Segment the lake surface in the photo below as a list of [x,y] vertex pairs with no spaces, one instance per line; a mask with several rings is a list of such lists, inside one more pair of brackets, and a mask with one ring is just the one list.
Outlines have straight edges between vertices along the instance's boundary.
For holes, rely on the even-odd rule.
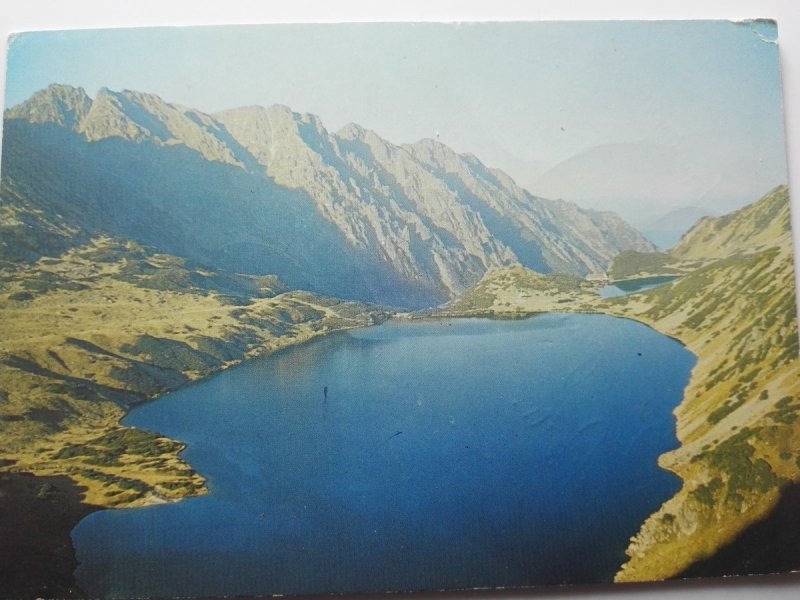
[[672,410],[680,401],[695,358],[678,343],[637,322],[605,316],[552,314],[519,321],[460,320],[399,323],[336,334],[241,366],[134,410],[124,422],[188,442],[185,458],[210,480],[211,495],[143,509],[101,511],[88,516],[72,531],[79,561],[78,581],[90,595],[110,597],[312,593],[453,588],[609,581],[625,558],[624,549],[644,519],[679,488],[678,479],[655,466],[657,455],[676,446]]
[[656,276],[654,277],[640,278],[618,282],[603,287],[597,293],[602,297],[618,297],[644,291],[658,287],[675,280],[678,276]]

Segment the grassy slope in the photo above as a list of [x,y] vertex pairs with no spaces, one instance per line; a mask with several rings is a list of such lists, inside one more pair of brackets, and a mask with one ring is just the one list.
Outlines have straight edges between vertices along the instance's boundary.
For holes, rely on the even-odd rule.
[[[43,525],[21,532],[16,519],[0,519],[0,570],[19,573],[18,587],[7,590],[5,596],[66,596],[75,592],[62,572],[70,573],[71,553],[55,550],[69,545],[68,530],[89,510],[105,507],[127,507],[163,502],[205,492],[204,479],[179,457],[183,445],[153,433],[120,426],[119,421],[129,407],[252,357],[265,354],[330,331],[372,324],[387,317],[382,311],[361,304],[340,302],[307,293],[284,291],[276,278],[222,274],[193,267],[175,257],[151,252],[133,244],[102,238],[57,257],[43,257],[35,263],[0,262],[0,440],[0,515],[19,514],[21,501],[30,522]],[[68,525],[60,538],[46,527],[52,520],[48,500],[56,494],[80,499],[57,517]],[[61,558],[44,562],[27,559],[20,545],[25,539],[51,540],[54,545],[43,550]],[[21,474],[32,474],[34,478],[20,479]]]
[[560,274],[542,275],[523,267],[519,266],[506,269],[501,269],[488,272],[468,294],[426,314],[432,316],[446,316],[450,315],[469,316],[489,316],[503,318],[512,318],[538,312],[548,312],[556,310],[584,309],[588,311],[596,299],[595,286],[573,276]]
[[665,275],[686,275],[718,259],[731,257],[743,253],[748,254],[771,247],[790,230],[790,218],[787,205],[788,191],[784,185],[772,191],[759,201],[722,217],[703,217],[684,235],[676,246],[667,252],[646,252],[624,251],[617,256],[609,268],[609,275],[612,280],[623,280]]
[[[728,258],[704,257],[696,244],[689,254],[703,265],[671,284],[633,296],[604,300],[581,292],[563,294],[535,273],[495,272],[485,279],[474,293],[453,304],[449,314],[488,314],[508,316],[552,310],[601,312],[640,320],[682,341],[699,359],[676,414],[680,448],[661,457],[659,465],[680,475],[684,483],[680,491],[644,523],[628,550],[630,558],[617,575],[617,581],[642,581],[672,577],[719,549],[750,525],[767,515],[776,505],[786,482],[800,482],[800,374],[792,249],[788,223],[788,195],[784,188],[728,223],[729,227],[716,226],[716,231],[724,237]],[[749,235],[730,236],[731,229],[756,233],[769,229],[770,237]],[[719,248],[704,232],[702,239],[713,248]]]
[[[703,260],[725,258],[743,252],[749,252],[770,247],[790,229],[790,217],[787,205],[788,199],[788,190],[784,185],[772,191],[759,201],[722,217],[713,218],[707,217],[701,219],[683,236],[679,242],[668,254],[676,260]],[[746,247],[741,246],[744,239],[747,243]]]
[[679,275],[684,272],[675,265],[675,261],[670,255],[660,252],[648,252],[624,251],[615,258],[608,274],[611,280],[615,281],[651,275]]
[[639,319],[683,341],[699,358],[680,406],[675,410],[680,448],[661,457],[659,464],[680,476],[684,483],[679,493],[646,521],[628,549],[630,559],[617,576],[618,581],[650,580],[674,576],[696,561],[711,555],[749,525],[766,515],[779,500],[781,487],[788,481],[800,481],[800,421],[800,371],[791,248],[783,247],[736,259],[724,259],[682,279],[678,283],[642,295],[642,301],[627,297],[608,306],[609,312]]
[[269,278],[222,279],[220,274],[192,269],[174,257],[137,251],[106,238],[56,258],[42,258],[33,266],[12,265],[0,271],[0,321],[4,324],[0,345],[0,429],[4,443],[0,459],[10,468],[48,475],[68,475],[87,488],[86,501],[103,506],[136,504],[173,498],[202,490],[202,479],[177,457],[181,444],[116,425],[127,408],[256,355],[301,342],[331,330],[367,325],[381,314],[354,303],[343,303],[300,292],[275,293],[276,281]]

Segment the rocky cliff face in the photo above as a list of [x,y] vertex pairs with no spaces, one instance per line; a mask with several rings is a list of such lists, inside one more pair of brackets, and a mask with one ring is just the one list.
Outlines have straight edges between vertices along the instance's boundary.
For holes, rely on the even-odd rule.
[[[4,147],[4,178],[20,188],[34,187],[32,196],[53,199],[45,211],[83,202],[98,230],[135,239],[226,268],[279,274],[291,285],[358,299],[413,306],[436,304],[470,288],[490,269],[522,264],[541,272],[566,272],[580,275],[603,270],[621,249],[649,251],[653,246],[615,215],[583,210],[573,204],[535,198],[499,170],[487,168],[475,156],[459,154],[432,139],[398,147],[354,123],[333,134],[313,115],[295,113],[283,106],[240,108],[212,115],[169,103],[152,94],[101,89],[93,101],[80,89],[53,85],[5,113],[8,134]],[[61,178],[77,197],[55,199],[41,192],[41,186],[59,187]],[[110,195],[123,199],[128,226],[120,226],[118,213],[107,214]],[[144,227],[158,213],[160,237],[172,238],[163,243]],[[205,221],[190,205],[189,197],[215,217]],[[54,165],[53,172],[43,173],[29,167],[38,160]],[[239,239],[232,249],[228,237]]]
[[268,109],[254,108],[217,115],[228,129],[255,157],[267,175],[283,186],[304,191],[313,199],[324,218],[334,224],[351,245],[392,264],[402,276],[428,286],[442,286],[450,293],[460,293],[490,267],[512,264],[517,260],[514,254],[494,237],[477,215],[458,202],[454,193],[440,180],[420,167],[407,152],[354,125],[346,127],[338,135],[329,133],[315,116],[295,114],[284,107],[275,106]]
[[39,124],[50,123],[61,126],[74,131],[81,125],[92,107],[92,101],[83,88],[74,88],[70,86],[53,84],[47,88],[38,92],[25,102],[7,110],[4,115],[6,119],[20,119]]
[[520,263],[543,272],[560,271],[578,274],[602,270],[621,249],[652,250],[652,246],[617,216],[585,210],[566,202],[545,200],[532,196],[501,171],[484,166],[474,155],[456,153],[444,144],[425,139],[414,144],[397,146],[353,123],[334,133],[328,132],[315,116],[294,113],[285,107],[275,106],[265,109],[256,107],[229,111],[215,115],[251,153],[277,183],[308,192],[327,219],[334,223],[353,245],[384,255],[408,276],[427,281],[442,281],[451,293],[460,293],[477,281],[488,269]]

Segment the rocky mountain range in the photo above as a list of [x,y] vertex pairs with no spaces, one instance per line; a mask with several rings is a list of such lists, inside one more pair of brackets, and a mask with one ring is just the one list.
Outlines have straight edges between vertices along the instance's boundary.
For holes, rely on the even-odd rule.
[[93,100],[80,88],[53,84],[5,113],[2,163],[4,211],[2,254],[8,258],[30,259],[47,250],[85,242],[97,235],[120,236],[218,268],[247,273],[278,275],[288,286],[345,298],[413,308],[437,304],[470,289],[488,270],[521,264],[542,273],[559,272],[581,275],[604,270],[620,250],[652,251],[654,246],[613,213],[585,210],[567,202],[536,198],[503,173],[431,139],[398,146],[353,123],[333,133],[314,115],[296,113],[283,106],[238,108],[210,115],[141,92],[100,90]]

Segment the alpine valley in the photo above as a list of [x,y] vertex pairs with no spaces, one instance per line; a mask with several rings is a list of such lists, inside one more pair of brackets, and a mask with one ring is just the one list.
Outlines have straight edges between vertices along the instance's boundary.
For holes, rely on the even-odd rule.
[[[182,443],[119,424],[130,408],[245,361],[335,331],[378,324],[392,317],[521,317],[543,312],[598,312],[640,321],[684,343],[699,358],[676,414],[680,448],[661,457],[659,465],[681,477],[682,489],[642,525],[616,578],[620,581],[663,579],[682,575],[764,571],[737,543],[760,524],[780,530],[800,482],[800,373],[788,191],[784,186],[731,215],[701,219],[672,250],[662,253],[618,216],[532,195],[503,173],[431,139],[398,146],[353,123],[331,133],[315,115],[295,113],[285,106],[245,107],[208,115],[143,92],[100,90],[92,100],[82,88],[54,84],[4,113],[0,210],[0,527],[0,597],[71,597],[84,595],[72,579],[76,563],[69,534],[79,519],[100,508],[144,506],[207,493],[206,480],[181,458]],[[617,280],[669,275],[674,281],[642,293],[612,299],[599,297],[593,275],[607,273]]]

